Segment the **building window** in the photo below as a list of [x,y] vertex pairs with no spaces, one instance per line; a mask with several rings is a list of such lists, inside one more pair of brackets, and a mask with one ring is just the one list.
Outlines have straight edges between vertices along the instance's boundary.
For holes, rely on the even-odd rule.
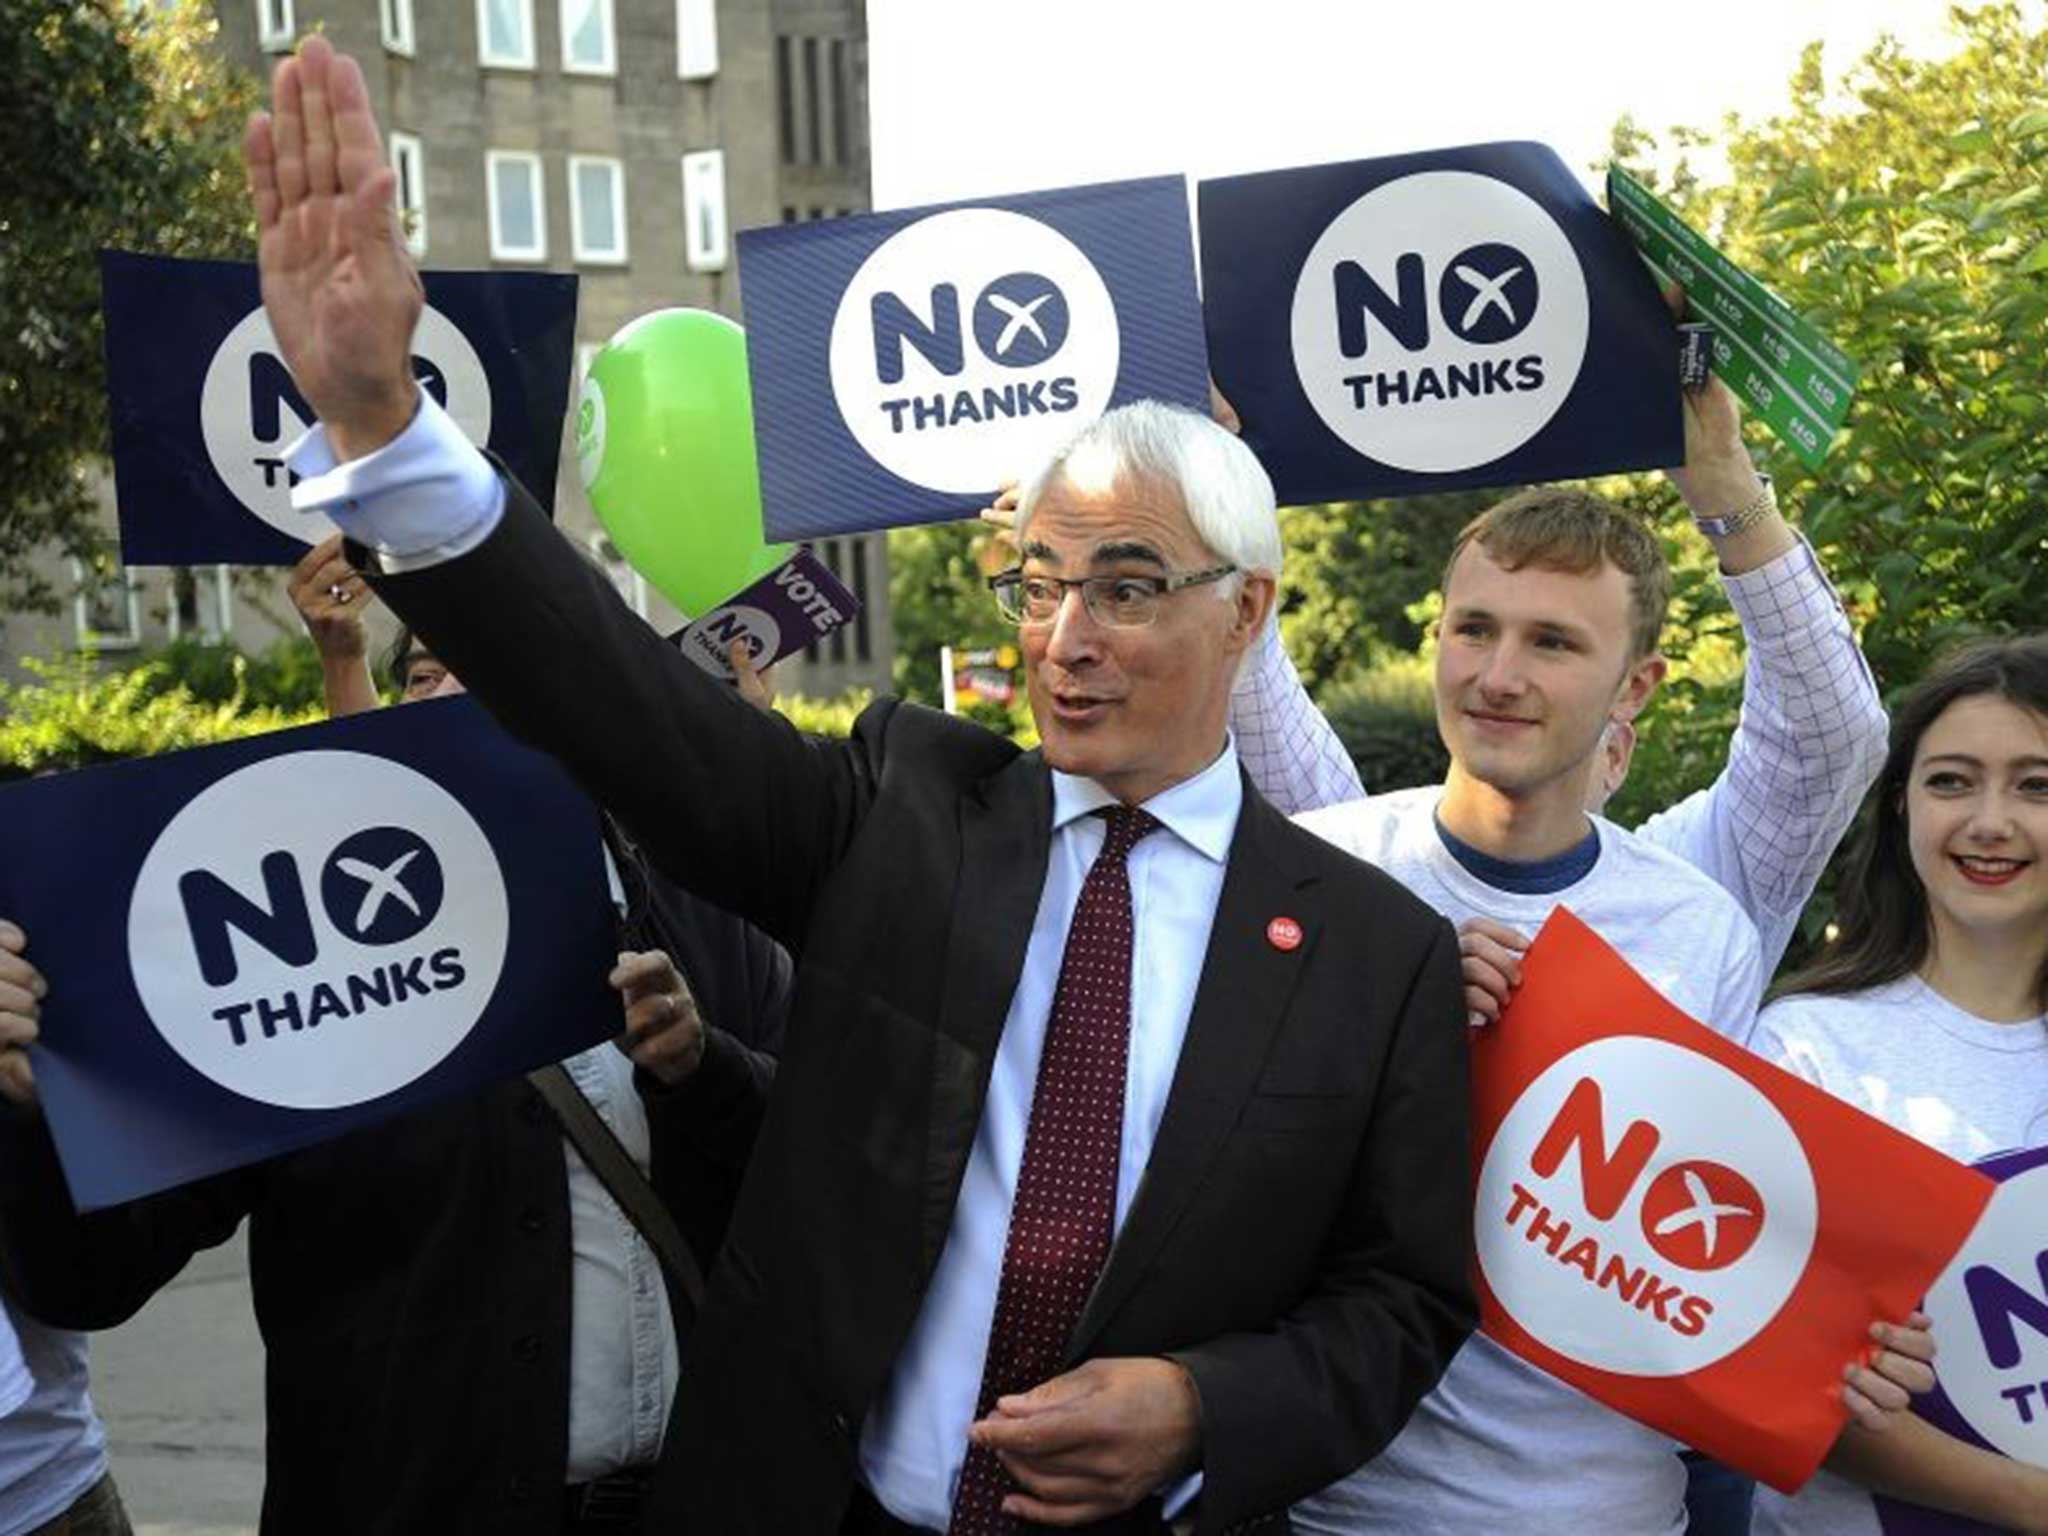
[[397,206],[408,249],[416,256],[424,255],[427,249],[427,223],[421,141],[414,135],[394,132],[390,136],[390,153],[392,166],[397,177]]
[[685,252],[687,266],[694,271],[722,271],[728,262],[728,231],[722,150],[717,149],[686,154],[682,159],[682,178],[686,228]]
[[807,163],[815,165],[821,163],[821,123],[817,39],[806,38],[802,40],[803,98],[806,134]]
[[795,106],[792,63],[792,39],[784,34],[776,39],[776,69],[779,123],[780,158],[784,164],[794,163],[796,158]]
[[796,207],[784,205],[781,211],[781,222],[785,224],[791,224],[799,221],[799,213]]
[[681,79],[708,79],[716,75],[719,67],[716,0],[677,0],[678,56],[678,74]]
[[830,88],[831,92],[830,135],[833,164],[844,166],[850,162],[847,106],[848,86],[845,42],[834,38],[828,46]]
[[612,0],[561,0],[562,68],[567,73],[611,75],[616,72],[615,32]]
[[141,641],[140,583],[136,575],[108,561],[89,567],[75,558],[70,561],[74,585],[74,621],[76,641],[81,647],[99,650],[134,649]]
[[535,64],[532,0],[477,0],[479,63],[490,67],[532,69]]
[[[834,576],[850,586],[845,557],[845,541],[834,539],[826,541],[824,547],[828,568]],[[848,659],[848,634],[845,625],[832,631],[828,641],[829,656],[834,665],[843,665]]]
[[546,258],[545,213],[540,157],[536,154],[490,150],[486,156],[491,252],[493,259],[509,261],[542,261]]
[[295,24],[292,0],[257,0],[259,45],[266,51],[290,51],[295,41]]
[[415,54],[415,37],[412,0],[380,0],[382,43],[389,52],[410,58]]
[[574,258],[578,263],[620,265],[627,261],[627,241],[622,162],[613,158],[571,156],[567,159],[571,198],[572,245]]
[[205,641],[221,641],[232,637],[234,607],[232,566],[176,567],[172,572],[171,597],[165,614],[167,635],[174,640],[189,631]]
[[851,542],[852,566],[850,586],[858,606],[853,620],[855,657],[860,663],[868,663],[872,658],[869,613],[869,554],[871,541],[864,537],[856,537]]

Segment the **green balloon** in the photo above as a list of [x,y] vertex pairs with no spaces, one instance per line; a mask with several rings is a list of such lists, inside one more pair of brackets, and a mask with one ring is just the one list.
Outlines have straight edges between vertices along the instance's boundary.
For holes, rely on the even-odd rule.
[[792,546],[765,544],[744,331],[728,318],[702,309],[675,308],[653,312],[627,323],[598,354],[586,374],[577,405],[575,439],[583,486],[612,541],[637,571],[691,618],[706,614],[790,557]]

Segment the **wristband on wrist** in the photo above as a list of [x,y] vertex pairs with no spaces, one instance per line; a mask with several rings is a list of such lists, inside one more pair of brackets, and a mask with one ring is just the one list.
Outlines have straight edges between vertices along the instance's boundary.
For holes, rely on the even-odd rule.
[[1725,515],[1711,517],[1695,516],[1695,525],[1710,538],[1726,538],[1745,531],[1777,508],[1771,475],[1759,471],[1761,485],[1757,495]]

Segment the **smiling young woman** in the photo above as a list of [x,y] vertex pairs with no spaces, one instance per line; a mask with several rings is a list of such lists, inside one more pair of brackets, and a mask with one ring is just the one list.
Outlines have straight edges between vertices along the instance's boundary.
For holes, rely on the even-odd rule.
[[[1840,934],[1815,962],[1783,983],[1759,1022],[1752,1048],[1897,1128],[1964,1161],[2048,1141],[2048,659],[2048,634],[1976,643],[1944,659],[1900,702],[1890,749],[1841,884]],[[2048,1518],[2048,1471],[2027,1469],[1929,1430],[1915,1437],[1917,1464],[1906,1469],[1925,1497],[1995,1525],[2037,1530]],[[1870,1494],[1824,1473],[1794,1499],[1759,1493],[1757,1532],[1836,1536],[1880,1530]]]

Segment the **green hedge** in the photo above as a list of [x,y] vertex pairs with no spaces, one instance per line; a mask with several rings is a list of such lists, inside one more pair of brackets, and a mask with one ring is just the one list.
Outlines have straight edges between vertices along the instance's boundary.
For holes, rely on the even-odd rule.
[[1325,690],[1319,704],[1336,735],[1357,766],[1367,793],[1378,793],[1441,782],[1450,765],[1437,728],[1429,664],[1420,658],[1404,658],[1357,675]]
[[22,665],[37,681],[0,688],[0,776],[16,777],[232,740],[325,718],[320,705],[290,707],[252,701],[245,689],[232,691],[224,698],[204,698],[178,680],[175,665],[151,660],[121,672],[98,673],[89,657],[74,656],[52,660],[27,660]]

